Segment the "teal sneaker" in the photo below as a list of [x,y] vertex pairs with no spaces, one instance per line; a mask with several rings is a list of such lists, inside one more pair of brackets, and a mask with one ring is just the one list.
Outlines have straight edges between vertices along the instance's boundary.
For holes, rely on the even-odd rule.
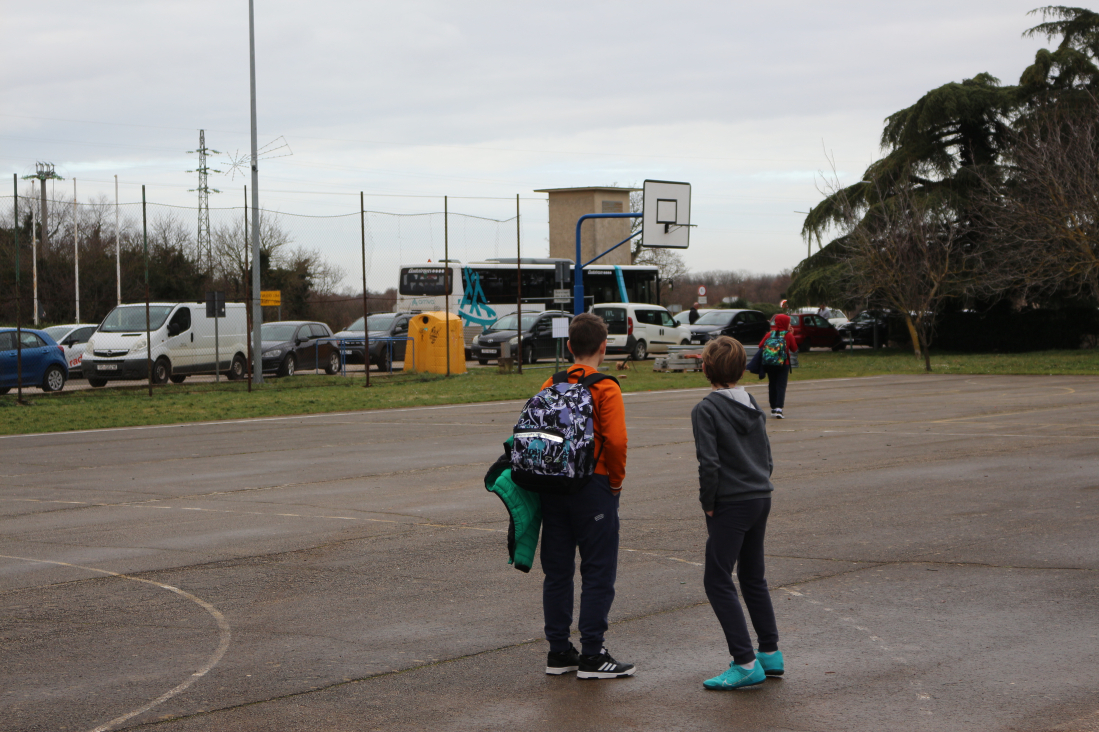
[[784,673],[784,659],[781,651],[776,651],[770,654],[759,652],[756,655],[757,663],[762,666],[766,676],[782,676]]
[[715,690],[729,690],[758,685],[765,682],[766,676],[761,663],[757,662],[751,672],[732,662],[727,670],[721,674],[703,682],[704,688]]

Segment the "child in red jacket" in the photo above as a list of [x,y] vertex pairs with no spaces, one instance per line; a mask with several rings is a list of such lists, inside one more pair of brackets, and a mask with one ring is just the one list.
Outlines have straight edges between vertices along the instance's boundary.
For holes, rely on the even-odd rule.
[[762,350],[767,340],[779,333],[783,333],[786,346],[786,357],[782,365],[765,365],[764,370],[768,378],[768,393],[772,416],[780,419],[784,418],[783,410],[790,369],[790,354],[798,352],[798,346],[795,338],[790,329],[790,317],[785,314],[777,314],[774,318],[771,331],[761,341],[759,346]]

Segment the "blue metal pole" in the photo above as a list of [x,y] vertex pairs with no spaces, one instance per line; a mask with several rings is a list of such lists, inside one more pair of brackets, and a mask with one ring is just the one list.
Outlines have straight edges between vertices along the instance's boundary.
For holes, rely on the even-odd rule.
[[[587,264],[582,264],[581,243],[581,228],[584,221],[588,219],[613,218],[641,218],[643,213],[600,213],[582,215],[578,220],[576,228],[576,257],[574,261],[574,315],[578,315],[584,312],[584,291],[582,270]],[[588,264],[599,257],[595,257]],[[621,242],[618,246],[626,242]]]

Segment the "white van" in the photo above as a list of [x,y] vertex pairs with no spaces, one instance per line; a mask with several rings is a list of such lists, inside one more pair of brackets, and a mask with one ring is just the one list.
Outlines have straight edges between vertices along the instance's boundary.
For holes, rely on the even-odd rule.
[[644,360],[649,353],[667,353],[670,345],[690,345],[691,328],[676,323],[667,309],[658,305],[626,303],[604,303],[593,307],[590,312],[602,318],[608,326],[607,354],[625,353],[635,360]]
[[[152,303],[148,306],[154,383],[183,382],[188,375],[215,374],[215,359],[221,371],[231,379],[243,379],[247,368],[247,316],[245,303],[225,303],[225,317],[218,319],[216,344],[214,319],[206,317],[206,303]],[[147,379],[146,304],[119,305],[107,315],[87,343],[82,363],[84,376],[92,387],[104,386],[108,381]]]

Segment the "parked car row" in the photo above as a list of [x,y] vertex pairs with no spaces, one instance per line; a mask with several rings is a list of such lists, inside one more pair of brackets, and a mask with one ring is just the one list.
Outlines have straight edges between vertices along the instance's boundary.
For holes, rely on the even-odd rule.
[[0,395],[18,387],[21,372],[23,387],[36,386],[47,392],[61,391],[70,376],[64,348],[46,331],[31,329],[0,328]]

